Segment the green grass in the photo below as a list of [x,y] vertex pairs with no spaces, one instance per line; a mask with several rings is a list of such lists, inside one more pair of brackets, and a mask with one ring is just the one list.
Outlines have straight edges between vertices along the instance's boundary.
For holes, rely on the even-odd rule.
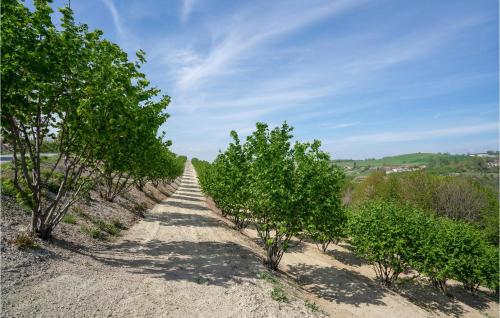
[[15,197],[17,193],[17,190],[11,180],[7,179],[8,180],[1,180],[1,191],[2,195],[13,197]]
[[117,236],[119,234],[120,230],[115,224],[106,222],[100,219],[95,219],[91,221],[99,230],[113,236]]
[[257,274],[257,277],[260,279],[262,279],[272,284],[280,284],[279,280],[271,274],[267,272],[261,272]]
[[71,224],[75,224],[77,223],[76,218],[74,215],[70,214],[65,214],[62,219],[63,224],[64,223]]
[[434,161],[438,160],[443,159],[454,161],[463,161],[467,160],[472,157],[465,155],[454,155],[443,153],[409,153],[411,154],[406,154],[394,156],[389,156],[378,159],[352,160],[334,160],[333,162],[341,166],[346,166],[353,167],[355,161],[356,163],[356,167],[364,167],[368,166],[373,167],[378,167],[398,165],[427,165]]

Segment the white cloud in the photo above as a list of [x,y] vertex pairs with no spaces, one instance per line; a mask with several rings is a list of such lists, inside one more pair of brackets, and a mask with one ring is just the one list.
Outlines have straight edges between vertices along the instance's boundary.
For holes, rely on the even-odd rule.
[[443,137],[462,136],[498,131],[499,127],[497,122],[490,123],[485,123],[472,126],[462,126],[439,129],[434,129],[422,131],[410,131],[390,132],[370,134],[360,135],[343,138],[341,143],[377,143],[398,142],[402,142],[431,139]]
[[244,13],[236,21],[226,20],[223,28],[227,33],[223,36],[223,40],[218,42],[210,51],[204,59],[182,70],[177,83],[180,89],[189,89],[205,79],[227,73],[229,64],[260,44],[270,39],[319,21],[336,13],[339,13],[360,4],[362,1],[352,1],[341,0],[333,2],[301,8],[292,7],[286,2],[282,3],[281,7],[267,8]]
[[195,0],[182,0],[181,15],[181,20],[182,22],[186,22],[191,12],[195,2]]
[[125,33],[122,25],[121,18],[113,1],[114,0],[103,0],[103,1],[107,8],[110,12],[111,15],[116,29],[122,37]]

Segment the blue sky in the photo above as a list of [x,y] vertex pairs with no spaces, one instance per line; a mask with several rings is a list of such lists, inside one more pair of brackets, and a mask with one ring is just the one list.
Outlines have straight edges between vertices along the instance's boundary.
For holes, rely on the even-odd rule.
[[[258,120],[277,126],[285,120],[294,127],[296,138],[304,141],[319,139],[334,158],[350,158],[359,159],[412,152],[443,152],[462,153],[498,149],[499,57],[498,0],[456,1],[356,0],[334,1],[310,1],[132,0],[71,0],[77,20],[104,31],[105,37],[118,44],[131,54],[139,49],[145,50],[149,59],[144,71],[153,84],[173,98],[168,110],[171,116],[164,128],[175,152],[210,160],[229,143],[229,130],[235,130],[244,136],[250,133]],[[57,6],[66,1],[56,1]]]

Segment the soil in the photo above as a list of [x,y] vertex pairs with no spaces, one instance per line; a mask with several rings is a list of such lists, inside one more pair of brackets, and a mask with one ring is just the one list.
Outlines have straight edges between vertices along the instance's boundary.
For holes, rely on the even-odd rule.
[[[295,241],[295,246],[284,256],[278,273],[269,273],[262,264],[264,254],[254,230],[250,229],[238,232],[230,221],[222,217],[213,203],[201,193],[193,168],[188,162],[178,190],[166,199],[156,203],[163,192],[149,188],[157,196],[147,204],[152,208],[142,219],[129,211],[123,200],[121,205],[111,204],[106,208],[98,201],[80,208],[93,210],[92,214],[106,219],[119,217],[130,228],[120,237],[111,241],[97,242],[76,231],[65,223],[50,243],[40,242],[42,248],[32,251],[21,251],[2,240],[2,316],[9,317],[310,317],[323,316],[322,311],[333,317],[434,317],[444,316],[467,317],[498,317],[498,303],[484,291],[475,296],[462,291],[460,286],[451,286],[452,298],[439,293],[422,280],[416,280],[397,287],[396,291],[383,288],[376,283],[371,267],[355,256],[349,245],[344,243],[330,247],[326,254],[320,253],[313,243]],[[281,302],[271,298],[271,291],[278,287],[284,291],[285,301]],[[15,229],[15,218],[8,214],[9,221],[2,220],[2,231]],[[148,199],[133,192],[134,202]],[[263,273],[277,277],[277,282],[264,278]],[[306,303],[319,305],[320,310],[312,310]]]

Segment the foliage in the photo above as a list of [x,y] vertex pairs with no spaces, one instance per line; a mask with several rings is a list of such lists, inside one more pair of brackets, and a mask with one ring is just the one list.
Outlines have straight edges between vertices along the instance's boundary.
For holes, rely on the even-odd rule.
[[[164,110],[171,99],[167,96],[158,97],[160,90],[151,87],[140,68],[145,62],[145,53],[139,50],[136,55],[137,61],[131,62],[125,52],[118,46],[102,38],[102,31],[89,31],[87,25],[74,23],[72,10],[67,6],[59,9],[62,17],[60,27],[54,25],[51,18],[53,12],[47,0],[34,1],[35,11],[30,11],[20,0],[1,1],[2,22],[1,37],[2,44],[1,69],[2,138],[13,150],[13,183],[17,190],[17,195],[32,208],[31,232],[47,239],[71,206],[80,199],[92,181],[97,184],[103,197],[111,201],[126,190],[134,182],[162,181],[174,178],[182,173],[182,158],[178,158],[167,149],[170,144],[162,141],[163,135],[158,136],[158,130],[168,117]],[[50,167],[44,170],[42,153],[49,149],[59,154],[49,161]]]
[[272,289],[270,294],[272,299],[279,302],[287,302],[288,300],[287,296],[282,286],[280,285],[274,285]]
[[305,300],[304,304],[311,312],[316,313],[320,313],[324,315],[327,315],[327,313],[322,310],[315,302],[311,302],[307,300]]
[[391,202],[380,200],[364,203],[349,219],[349,233],[351,238],[351,242],[355,249],[356,253],[360,255],[373,264],[378,279],[387,286],[393,286],[399,275],[407,270],[418,252],[418,244],[421,240],[423,228],[423,213],[417,209],[415,209],[408,205],[402,205]]
[[106,239],[107,234],[97,227],[93,226],[90,227],[86,226],[82,226],[81,229],[82,233],[86,234],[92,238],[95,239],[102,240]]
[[136,203],[132,208],[132,213],[140,217],[144,217],[144,215],[147,210],[147,205],[144,203]]
[[494,244],[498,244],[498,195],[470,178],[451,176],[440,176],[421,171],[409,173],[387,175],[383,172],[378,171],[371,174],[364,180],[355,186],[352,204],[356,205],[369,200],[376,199],[393,200],[404,203],[408,203],[418,206],[432,214],[443,216],[456,220],[464,220],[478,225],[483,228],[489,240]]
[[474,226],[465,222],[452,220],[448,218],[433,216],[416,207],[405,204],[378,199],[364,203],[355,209],[349,216],[349,232],[352,244],[358,254],[372,263],[378,278],[387,286],[393,286],[401,272],[413,269],[428,277],[435,287],[447,293],[447,280],[452,279],[462,282],[465,288],[473,293],[481,284],[494,289],[498,288],[499,271],[498,266],[498,248],[489,245],[482,232]]
[[303,143],[297,143],[294,149],[296,165],[296,175],[295,184],[298,194],[296,198],[299,202],[301,210],[310,211],[310,215],[306,218],[303,226],[307,234],[312,238],[320,245],[323,252],[325,252],[331,242],[338,242],[341,238],[345,236],[345,229],[347,218],[345,211],[342,205],[340,195],[343,189],[344,177],[343,171],[339,168],[335,166],[331,167],[329,156],[319,149],[320,143],[317,141],[311,144]]
[[326,246],[343,235],[342,225],[345,221],[345,215],[341,207],[340,196],[344,176],[340,169],[331,165],[329,156],[320,150],[320,142],[291,144],[291,128],[285,123],[281,126],[270,130],[266,124],[257,123],[257,129],[248,138],[242,146],[236,133],[231,131],[233,141],[226,151],[220,154],[212,164],[196,159],[191,160],[197,171],[203,191],[212,197],[223,213],[233,218],[236,223],[242,224],[247,220],[253,223],[267,252],[266,263],[270,269],[276,269],[293,236],[305,231]]
[[[247,224],[249,216],[248,209],[246,205],[249,197],[248,176],[248,161],[247,154],[240,143],[237,133],[232,130],[231,135],[233,142],[229,144],[228,148],[224,153],[220,153],[214,162],[211,166],[210,178],[210,186],[203,188],[208,190],[207,194],[211,196],[224,215],[231,217],[238,229],[243,229]],[[202,177],[207,178],[203,173],[207,173],[202,171]]]
[[2,178],[1,183],[1,194],[7,196],[15,197],[17,192],[17,191],[14,185],[11,180],[3,180]]

